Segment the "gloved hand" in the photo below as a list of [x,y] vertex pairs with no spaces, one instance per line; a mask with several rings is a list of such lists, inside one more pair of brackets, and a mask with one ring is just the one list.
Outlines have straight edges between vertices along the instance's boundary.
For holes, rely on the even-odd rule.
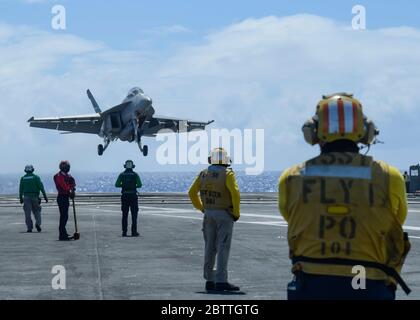
[[73,177],[69,177],[68,180],[70,185],[75,186],[75,179]]
[[239,220],[239,213],[238,216],[234,214],[233,209],[233,207],[230,207],[228,210],[230,214],[234,221],[235,222]]
[[49,201],[47,197],[44,197],[45,202],[48,203]]
[[38,202],[40,206],[41,204],[41,198],[38,198]]
[[70,199],[73,199],[71,200],[75,199],[75,192],[74,191],[70,192],[70,196],[69,194]]
[[20,204],[23,204],[24,201],[23,198],[20,198]]

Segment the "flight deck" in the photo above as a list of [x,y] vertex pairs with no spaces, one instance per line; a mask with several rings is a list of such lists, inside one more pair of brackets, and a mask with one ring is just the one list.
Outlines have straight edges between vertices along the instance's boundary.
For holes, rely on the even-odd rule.
[[[202,231],[202,213],[194,210],[186,194],[150,194],[140,195],[139,238],[121,237],[121,222],[120,199],[118,194],[83,194],[76,198],[77,218],[81,237],[79,241],[58,242],[58,209],[52,194],[48,204],[42,203],[42,233],[26,233],[23,211],[16,196],[0,196],[0,299],[181,299],[286,299],[286,287],[291,278],[287,241],[287,224],[279,214],[276,193],[243,194],[241,201],[241,219],[235,224],[229,266],[229,281],[241,287],[241,293],[209,294],[205,293],[202,272],[204,246]],[[420,299],[420,202],[413,198],[409,202],[409,212],[405,227],[410,235],[412,247],[401,275],[413,291],[408,297],[398,289],[397,299]],[[64,266],[66,275],[65,289],[54,289],[52,283],[55,275],[52,271],[54,266]],[[71,235],[74,231],[73,215],[70,207],[70,216],[67,228]]]

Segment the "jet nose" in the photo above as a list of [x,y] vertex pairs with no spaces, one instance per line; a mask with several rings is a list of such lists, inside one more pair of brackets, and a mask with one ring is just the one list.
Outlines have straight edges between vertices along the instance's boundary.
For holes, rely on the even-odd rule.
[[148,96],[147,96],[144,94],[142,98],[143,101],[143,105],[146,106],[151,106],[153,101],[152,102],[152,98],[151,98]]

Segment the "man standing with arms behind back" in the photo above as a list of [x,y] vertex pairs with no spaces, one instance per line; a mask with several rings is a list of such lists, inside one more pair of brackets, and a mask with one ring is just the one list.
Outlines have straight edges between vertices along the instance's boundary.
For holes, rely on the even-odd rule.
[[[240,217],[240,193],[233,170],[229,167],[231,162],[226,151],[222,148],[215,148],[211,153],[208,159],[210,166],[199,174],[193,183],[189,191],[189,196],[194,207],[198,210],[204,213],[203,228],[203,233],[205,244],[204,271],[204,277],[206,281],[205,288],[208,291],[214,290],[219,291],[239,291],[240,288],[232,284],[228,283],[228,262],[233,232],[233,225]],[[216,271],[213,271],[216,259],[217,255],[217,266]]]
[[[358,144],[371,145],[379,133],[374,124],[363,113],[361,103],[350,94],[339,93],[326,96],[318,103],[315,116],[304,124],[302,129],[306,142],[312,145],[319,145],[321,150],[320,155],[301,164],[290,168],[282,173],[279,183],[279,210],[288,223],[288,241],[292,263],[293,281],[288,284],[288,298],[292,300],[313,299],[365,299],[394,300],[397,283],[408,294],[410,290],[401,278],[400,273],[410,246],[407,235],[402,229],[407,213],[407,205],[404,180],[398,169],[382,161],[378,161],[369,156],[360,154]],[[363,285],[359,286],[354,282],[356,275],[353,267],[364,270]]]
[[27,228],[27,232],[31,234],[33,227],[33,222],[31,216],[32,211],[35,218],[35,226],[38,232],[41,232],[41,207],[40,205],[41,201],[39,197],[39,194],[41,191],[46,202],[48,202],[48,200],[43,184],[38,176],[33,173],[35,169],[32,165],[26,165],[25,168],[25,176],[22,177],[20,181],[19,196],[21,204],[24,204],[25,220]]
[[70,204],[69,199],[75,199],[75,190],[76,184],[74,179],[69,173],[71,167],[69,161],[61,161],[59,167],[60,171],[54,176],[54,180],[58,194],[57,199],[57,203],[59,207],[60,216],[59,225],[59,241],[67,241],[71,239],[66,230],[66,226],[68,219],[68,213]]
[[121,203],[122,217],[122,237],[127,237],[128,221],[128,214],[131,210],[132,222],[131,229],[131,233],[132,237],[136,237],[140,236],[137,230],[137,221],[139,209],[138,205],[138,201],[137,188],[142,188],[142,183],[140,178],[138,174],[133,170],[135,166],[132,160],[127,160],[124,165],[125,171],[120,174],[114,186],[122,189]]

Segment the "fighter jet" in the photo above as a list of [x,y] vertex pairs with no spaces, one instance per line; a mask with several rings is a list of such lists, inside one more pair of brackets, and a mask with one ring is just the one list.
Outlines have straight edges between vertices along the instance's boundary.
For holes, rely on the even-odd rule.
[[214,122],[214,120],[205,122],[178,119],[174,118],[155,116],[155,111],[152,103],[152,99],[148,96],[140,88],[136,87],[129,91],[122,103],[107,110],[102,112],[91,92],[87,89],[87,94],[94,108],[95,114],[77,116],[73,116],[46,118],[37,118],[31,117],[28,121],[31,127],[59,130],[65,133],[81,133],[96,134],[104,140],[104,144],[98,144],[98,155],[101,156],[112,141],[118,140],[132,142],[136,142],[145,157],[148,153],[148,145],[142,146],[141,140],[143,136],[148,137],[155,137],[161,129],[168,129],[174,132],[189,132],[193,130],[204,130],[206,126]]

